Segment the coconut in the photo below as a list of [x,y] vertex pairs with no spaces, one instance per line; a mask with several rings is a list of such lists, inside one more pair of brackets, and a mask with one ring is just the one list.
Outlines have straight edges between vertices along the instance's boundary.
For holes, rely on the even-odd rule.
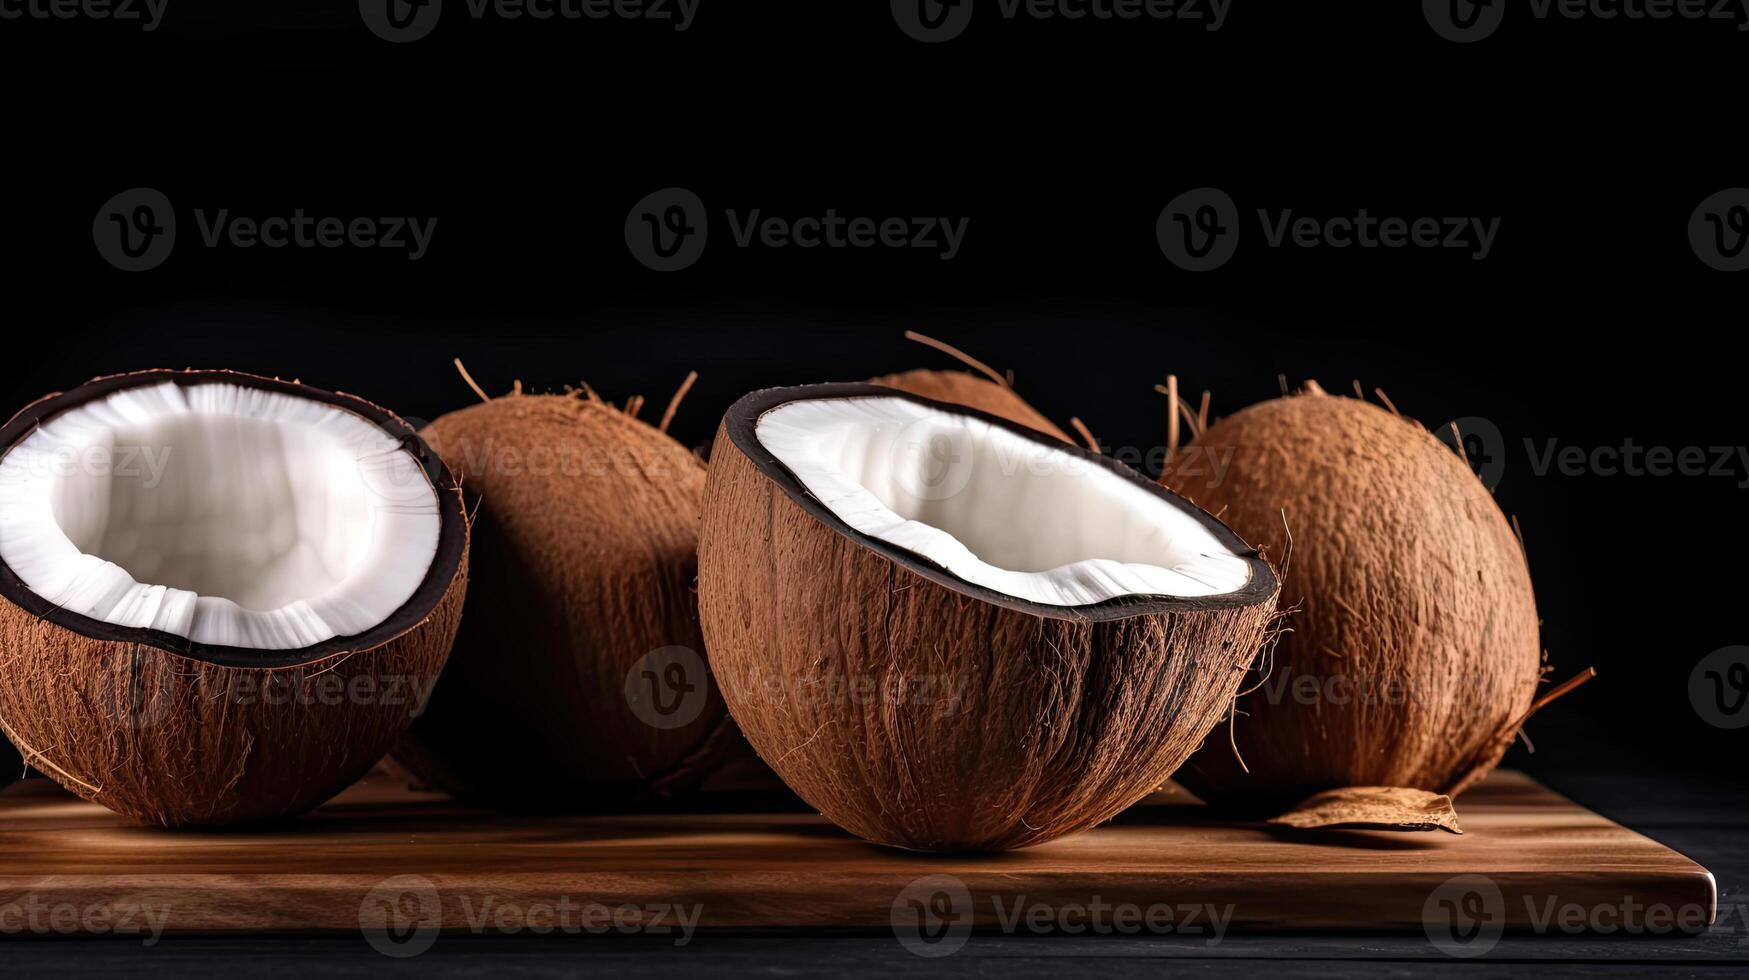
[[767,390],[736,401],[720,426],[706,487],[699,555],[699,599],[707,650],[730,711],[757,752],[797,794],[843,828],[876,843],[920,850],[1000,850],[1037,844],[1096,825],[1138,800],[1169,777],[1219,719],[1265,638],[1277,591],[1275,574],[1253,549],[1214,518],[1121,465],[999,416],[874,385],[850,384]]
[[1073,441],[1067,434],[1020,397],[1014,390],[1008,377],[996,371],[983,362],[947,344],[912,331],[906,331],[905,337],[945,352],[976,371],[919,369],[871,378],[871,383],[908,392],[929,399],[976,409],[1051,435],[1065,442]]
[[[1365,810],[1425,809],[1431,802],[1412,793],[1378,794],[1377,789],[1415,790],[1452,797],[1497,765],[1530,709],[1542,672],[1535,603],[1522,545],[1486,487],[1455,453],[1415,422],[1359,399],[1331,396],[1312,385],[1307,393],[1258,404],[1211,426],[1169,462],[1164,480],[1284,562],[1283,606],[1294,610],[1290,629],[1274,649],[1273,669],[1238,700],[1231,738],[1211,739],[1177,777],[1205,799],[1249,809],[1275,809],[1306,797],[1327,824],[1434,826],[1442,821],[1366,815]],[[1352,789],[1350,812],[1336,806],[1328,791]]]
[[1064,442],[1073,441],[1066,433],[1019,396],[1011,386],[964,371],[917,369],[901,373],[885,375],[871,379],[871,383],[911,393],[921,397],[974,409],[1009,420],[1055,437]]
[[0,430],[0,723],[30,765],[82,796],[142,821],[167,825],[223,824],[293,815],[317,806],[366,772],[397,740],[444,665],[465,594],[468,529],[459,491],[440,461],[401,419],[364,400],[299,384],[225,371],[152,371],[104,378],[34,403]]
[[396,757],[424,781],[448,792],[516,803],[574,806],[692,788],[735,737],[705,664],[693,590],[704,463],[672,437],[587,391],[566,395],[526,395],[518,393],[444,415],[423,433],[460,476],[469,499],[477,502],[474,586],[447,674]]

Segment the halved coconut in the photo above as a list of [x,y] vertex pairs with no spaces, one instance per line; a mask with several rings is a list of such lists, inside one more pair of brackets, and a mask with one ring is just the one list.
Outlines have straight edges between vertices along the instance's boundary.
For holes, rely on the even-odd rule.
[[151,371],[103,378],[32,404],[0,430],[0,720],[29,763],[81,795],[140,820],[170,825],[227,823],[295,814],[318,805],[369,769],[409,724],[442,667],[457,627],[466,578],[467,524],[459,492],[440,461],[399,417],[360,399],[288,382],[225,371]]
[[1176,769],[1222,716],[1267,633],[1278,584],[1268,563],[1219,521],[1125,467],[999,417],[873,385],[823,385],[757,392],[736,402],[723,421],[707,481],[700,549],[700,609],[711,663],[732,714],[761,756],[799,795],[843,827],[874,842],[922,850],[1003,849],[1036,844],[1101,823],[1148,793]]

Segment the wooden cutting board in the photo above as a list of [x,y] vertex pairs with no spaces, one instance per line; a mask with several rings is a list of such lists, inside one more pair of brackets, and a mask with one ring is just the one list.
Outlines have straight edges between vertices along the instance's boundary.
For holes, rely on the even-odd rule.
[[598,917],[600,929],[650,927],[683,913],[700,928],[783,931],[936,928],[942,923],[1002,931],[1071,931],[1076,922],[1128,907],[1141,923],[1184,931],[1225,911],[1225,929],[1422,930],[1430,916],[1484,917],[1504,929],[1532,928],[1552,910],[1668,906],[1698,930],[1713,920],[1717,892],[1710,872],[1669,849],[1566,800],[1518,772],[1499,772],[1459,801],[1465,835],[1363,831],[1302,832],[1215,820],[1186,795],[1159,795],[1104,828],[1022,852],[989,856],[924,856],[869,846],[807,812],[505,816],[380,783],[363,782],[310,817],[270,829],[241,832],[176,832],[138,827],[35,779],[0,792],[0,938],[22,932],[23,909],[61,918],[38,932],[120,932],[106,923],[150,912],[167,933],[317,933],[367,930],[509,932],[567,908]]

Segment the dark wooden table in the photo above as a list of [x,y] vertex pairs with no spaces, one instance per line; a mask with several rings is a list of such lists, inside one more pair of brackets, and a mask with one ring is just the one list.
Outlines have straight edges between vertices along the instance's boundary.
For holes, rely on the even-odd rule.
[[1714,872],[1719,884],[1719,921],[1699,936],[1596,935],[1505,935],[1481,957],[1457,960],[1420,935],[1229,935],[1215,945],[1196,937],[974,936],[951,957],[921,960],[887,934],[807,938],[700,934],[681,948],[668,939],[620,937],[445,937],[421,955],[405,959],[384,958],[359,938],[295,939],[164,939],[147,948],[137,939],[33,939],[0,941],[0,976],[106,976],[142,974],[185,977],[332,976],[505,977],[594,974],[621,976],[776,976],[928,974],[1014,978],[1096,972],[1103,976],[1250,974],[1327,977],[1353,975],[1476,976],[1502,967],[1539,976],[1743,976],[1749,965],[1749,833],[1749,793],[1740,785],[1715,777],[1654,773],[1634,775],[1547,771],[1538,775],[1557,790],[1696,859]]

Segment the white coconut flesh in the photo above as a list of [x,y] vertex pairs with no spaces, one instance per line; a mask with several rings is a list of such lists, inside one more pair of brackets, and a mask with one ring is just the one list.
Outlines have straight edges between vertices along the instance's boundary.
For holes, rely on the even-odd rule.
[[60,608],[107,624],[164,631],[201,644],[264,650],[291,650],[368,631],[387,620],[414,595],[436,558],[441,530],[439,497],[418,460],[384,429],[360,416],[325,402],[230,383],[163,383],[123,389],[50,418],[0,459],[0,557],[32,592]]
[[1250,581],[1251,563],[1214,536],[1200,520],[1142,486],[1090,460],[982,420],[894,396],[800,399],[767,411],[756,421],[755,438],[828,510],[852,529],[933,562],[963,581],[1034,603],[1058,606],[1090,605],[1125,596],[1208,597],[1239,591]]

